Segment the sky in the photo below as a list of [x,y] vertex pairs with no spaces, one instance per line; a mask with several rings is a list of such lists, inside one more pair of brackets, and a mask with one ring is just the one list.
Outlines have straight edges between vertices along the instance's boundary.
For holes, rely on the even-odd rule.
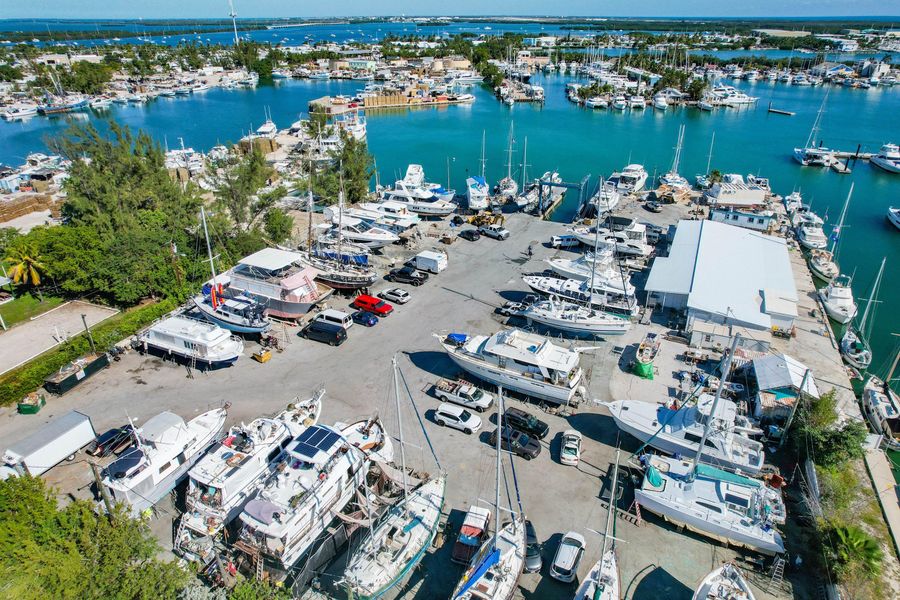
[[[551,12],[554,16],[633,16],[638,17],[743,16],[760,17],[867,16],[900,15],[900,0],[742,0],[736,3],[719,0],[548,0],[387,0],[344,0],[337,2],[306,0],[234,0],[238,17],[299,17],[425,15],[431,16],[480,15],[546,15]],[[226,17],[228,13],[228,0],[72,0],[0,0],[0,18],[72,18],[76,19],[157,18],[199,18]]]

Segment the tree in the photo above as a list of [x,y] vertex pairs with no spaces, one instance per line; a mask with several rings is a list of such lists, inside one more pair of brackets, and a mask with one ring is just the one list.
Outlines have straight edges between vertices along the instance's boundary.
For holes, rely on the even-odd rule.
[[797,450],[801,456],[811,458],[817,466],[832,467],[863,456],[863,446],[867,433],[865,425],[858,421],[848,421],[842,425],[837,425],[836,393],[833,389],[817,398],[804,399],[796,414],[797,429],[792,436]]
[[[215,192],[218,205],[226,210],[231,218],[235,229],[248,230],[252,228],[256,219],[274,200],[269,196],[261,198],[256,194],[274,176],[274,170],[268,166],[262,152],[254,145],[244,157],[234,159],[222,169]],[[284,187],[271,191],[280,198],[285,192]]]
[[703,98],[704,93],[708,86],[708,83],[705,78],[698,78],[692,80],[688,85],[687,90],[686,90],[691,100],[699,100]]
[[16,245],[9,249],[6,260],[10,266],[9,274],[14,283],[18,284],[21,283],[35,287],[41,286],[41,275],[46,268],[35,244],[28,242],[24,242]]
[[268,238],[272,243],[279,244],[288,239],[293,233],[294,220],[286,212],[279,208],[273,207],[267,211],[264,220],[264,229]]
[[13,82],[22,79],[23,75],[21,70],[8,64],[0,64],[0,82]]
[[228,600],[289,600],[291,597],[290,593],[283,589],[274,588],[266,583],[256,580],[250,580],[244,579],[237,584],[229,593]]
[[89,501],[76,500],[59,509],[54,492],[46,487],[41,479],[24,476],[0,481],[0,571],[4,584],[4,597],[34,600],[46,598],[126,598],[137,600],[174,597],[186,581],[188,575],[173,562],[163,562],[155,557],[161,549],[146,525],[129,517],[125,509],[119,504],[110,516],[98,513]]
[[76,61],[68,68],[57,70],[60,83],[65,90],[89,94],[97,94],[103,91],[106,85],[112,79],[112,69],[106,64],[83,61]]
[[884,555],[879,542],[856,525],[839,525],[831,528],[827,533],[827,543],[835,563],[835,570],[839,573],[861,569],[870,575],[876,575],[880,573]]

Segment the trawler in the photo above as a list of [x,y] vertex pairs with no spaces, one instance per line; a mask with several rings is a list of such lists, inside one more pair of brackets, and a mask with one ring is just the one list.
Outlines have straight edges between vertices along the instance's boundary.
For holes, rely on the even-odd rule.
[[438,337],[442,346],[454,363],[464,370],[484,380],[522,394],[563,404],[570,402],[576,394],[584,396],[586,392],[580,385],[584,374],[579,366],[580,351],[558,347],[542,336],[515,329],[506,329],[489,336],[452,333],[444,337]]
[[213,369],[227,366],[237,361],[242,354],[244,348],[242,340],[232,335],[229,331],[209,322],[192,318],[182,315],[175,315],[159,320],[137,335],[135,345],[143,351],[159,355],[165,358],[174,358],[200,369]]
[[186,474],[222,430],[227,412],[226,406],[203,413],[187,422],[172,412],[163,412],[149,419],[140,427],[131,426],[136,444],[105,468],[101,483],[108,491],[112,501],[124,503],[136,518],[169,493]]
[[285,577],[292,566],[309,551],[336,516],[354,497],[358,488],[364,485],[372,456],[389,463],[393,456],[391,442],[377,418],[348,425],[336,424],[332,427],[317,424],[309,427],[287,445],[278,464],[240,514],[241,530],[235,546],[250,557],[258,570],[267,571],[277,580]]
[[322,386],[311,398],[294,400],[286,409],[274,417],[260,417],[246,424],[234,425],[227,433],[189,472],[186,506],[175,541],[176,549],[194,553],[194,547],[201,544],[204,538],[210,540],[237,516],[263,479],[271,474],[281,457],[282,452],[293,439],[318,421],[325,390]]
[[643,166],[639,164],[629,164],[622,171],[613,173],[608,180],[620,193],[635,193],[641,191],[646,183],[648,175]]
[[654,404],[638,400],[620,400],[606,404],[618,428],[665,454],[690,455],[697,452],[704,427],[709,421],[711,432],[701,454],[701,459],[708,463],[732,470],[740,470],[747,473],[758,473],[763,466],[765,457],[763,447],[760,442],[747,437],[747,433],[762,433],[745,418],[737,414],[737,406],[732,401],[722,400],[718,403],[716,415],[710,413],[715,397],[705,393],[699,395],[696,404],[674,408],[667,404]]

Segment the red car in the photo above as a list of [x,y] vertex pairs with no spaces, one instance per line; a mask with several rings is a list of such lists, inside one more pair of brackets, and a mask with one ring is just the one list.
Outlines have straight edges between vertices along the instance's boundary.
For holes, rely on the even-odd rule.
[[393,306],[379,298],[364,294],[357,297],[350,305],[354,308],[372,313],[380,317],[385,317],[393,312]]

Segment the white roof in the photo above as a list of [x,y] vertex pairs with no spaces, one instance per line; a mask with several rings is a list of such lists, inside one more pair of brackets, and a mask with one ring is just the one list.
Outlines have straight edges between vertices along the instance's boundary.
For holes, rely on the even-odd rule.
[[141,437],[145,440],[154,443],[159,443],[165,438],[167,433],[176,428],[180,429],[185,427],[184,420],[179,416],[169,411],[165,411],[147,420],[140,429]]
[[298,261],[301,257],[299,253],[287,251],[275,248],[265,248],[240,260],[241,264],[270,271],[278,270],[286,267]]
[[[752,363],[756,376],[759,389],[763,391],[772,390],[789,387],[799,390],[803,381],[804,376],[808,367],[793,358],[783,354],[776,354],[753,359]],[[807,394],[818,399],[819,395],[811,370],[803,390]]]
[[[668,258],[656,258],[645,289],[656,293],[688,295],[687,308],[729,318],[732,323],[768,329],[772,324],[767,310],[777,314],[796,315],[796,305],[792,312],[787,305],[797,303],[797,293],[785,240],[743,228],[708,220],[694,221],[679,221]],[[764,298],[768,298],[768,305],[764,305]]]

